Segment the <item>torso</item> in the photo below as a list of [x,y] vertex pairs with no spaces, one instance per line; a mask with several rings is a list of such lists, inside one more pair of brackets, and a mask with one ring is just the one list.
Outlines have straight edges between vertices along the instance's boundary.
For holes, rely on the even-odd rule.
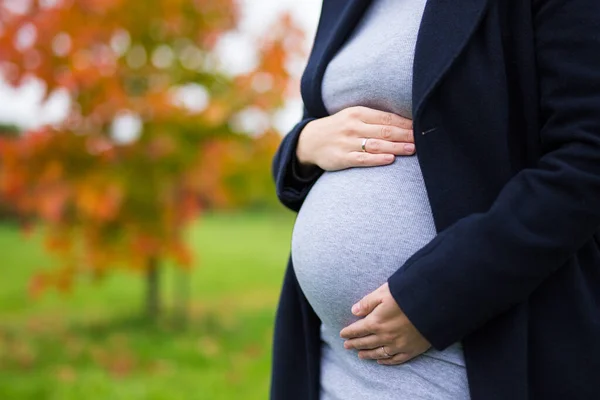
[[[344,349],[339,331],[358,319],[349,310],[355,302],[381,285],[415,252],[437,235],[417,155],[396,157],[395,163],[385,166],[348,169],[323,173],[311,189],[298,214],[292,236],[292,260],[298,281],[306,297],[321,320],[322,353],[321,400],[372,398],[383,399],[468,399],[468,388],[462,347],[459,342],[442,351],[431,350],[407,363],[391,367],[377,364],[375,360],[360,360],[356,351]],[[328,65],[323,80],[323,100],[330,114],[351,106],[360,105],[396,113],[412,119],[411,95],[413,54],[419,24],[426,1],[374,0],[350,38]]]

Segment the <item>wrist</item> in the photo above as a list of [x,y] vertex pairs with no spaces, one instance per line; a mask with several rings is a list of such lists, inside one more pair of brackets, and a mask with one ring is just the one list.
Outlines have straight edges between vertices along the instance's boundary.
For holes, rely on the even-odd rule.
[[313,171],[316,164],[311,158],[311,154],[312,152],[306,149],[307,140],[310,135],[310,131],[315,121],[311,121],[305,125],[301,132],[300,132],[296,147],[295,155],[299,170],[304,171]]
[[298,179],[302,181],[311,181],[315,179],[321,172],[321,168],[314,164],[300,164],[297,158],[296,158],[292,166],[293,173],[296,177]]

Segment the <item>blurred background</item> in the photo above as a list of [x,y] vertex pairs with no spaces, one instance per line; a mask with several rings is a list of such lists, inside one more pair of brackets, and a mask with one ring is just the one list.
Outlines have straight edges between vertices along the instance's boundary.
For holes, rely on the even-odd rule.
[[282,137],[301,118],[299,79],[307,59],[320,12],[321,0],[0,0],[0,399],[268,399],[274,315],[288,255],[294,215],[277,202],[271,175],[271,159]]

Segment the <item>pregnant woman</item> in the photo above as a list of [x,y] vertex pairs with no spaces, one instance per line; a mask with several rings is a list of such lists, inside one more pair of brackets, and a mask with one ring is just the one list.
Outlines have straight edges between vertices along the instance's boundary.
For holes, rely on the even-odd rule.
[[314,45],[301,84],[305,116],[282,141],[272,164],[278,196],[284,205],[298,213],[292,232],[291,250],[276,317],[271,388],[271,400],[546,399],[591,399],[600,397],[600,230],[600,24],[600,4],[595,0],[470,0],[462,2],[439,0],[324,0]]
[[[437,399],[469,399],[462,347],[457,342],[443,351],[432,349],[410,362],[391,368],[357,357],[357,352],[346,349],[339,331],[359,319],[351,313],[351,305],[386,282],[387,278],[415,252],[429,242],[436,233],[423,179],[412,141],[412,65],[417,32],[426,1],[374,0],[344,46],[330,62],[324,74],[322,88],[324,103],[331,117],[311,122],[302,134],[299,149],[300,161],[307,164],[322,151],[324,162],[336,163],[336,153],[345,150],[348,154],[339,156],[337,162],[343,164],[351,157],[367,157],[387,164],[370,168],[345,168],[324,172],[311,189],[300,210],[294,226],[291,253],[296,276],[304,294],[322,322],[321,400],[374,399],[382,400],[432,398]],[[373,358],[386,358],[386,346],[371,351]],[[366,355],[372,346],[357,346]],[[360,151],[365,137],[365,152]]]

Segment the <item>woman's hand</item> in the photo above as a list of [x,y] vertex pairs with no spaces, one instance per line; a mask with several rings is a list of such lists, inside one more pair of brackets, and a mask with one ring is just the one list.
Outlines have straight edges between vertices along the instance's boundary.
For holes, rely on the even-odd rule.
[[[364,297],[351,308],[354,315],[366,317],[340,330],[340,337],[347,339],[344,343],[345,349],[357,349],[359,358],[366,359],[377,359],[379,364],[394,365],[403,363],[427,351],[432,346],[412,324],[401,310],[390,292],[387,282]],[[388,357],[385,352],[392,356]]]
[[[400,116],[396,114],[360,106],[355,106],[344,109],[330,116],[313,120],[306,125],[300,134],[296,150],[296,156],[302,167],[316,165],[324,170],[331,171],[354,167],[376,166],[390,164],[394,161],[396,155],[412,155],[415,150],[412,126],[412,120]],[[364,138],[368,139],[365,145],[365,151],[361,151]]]

